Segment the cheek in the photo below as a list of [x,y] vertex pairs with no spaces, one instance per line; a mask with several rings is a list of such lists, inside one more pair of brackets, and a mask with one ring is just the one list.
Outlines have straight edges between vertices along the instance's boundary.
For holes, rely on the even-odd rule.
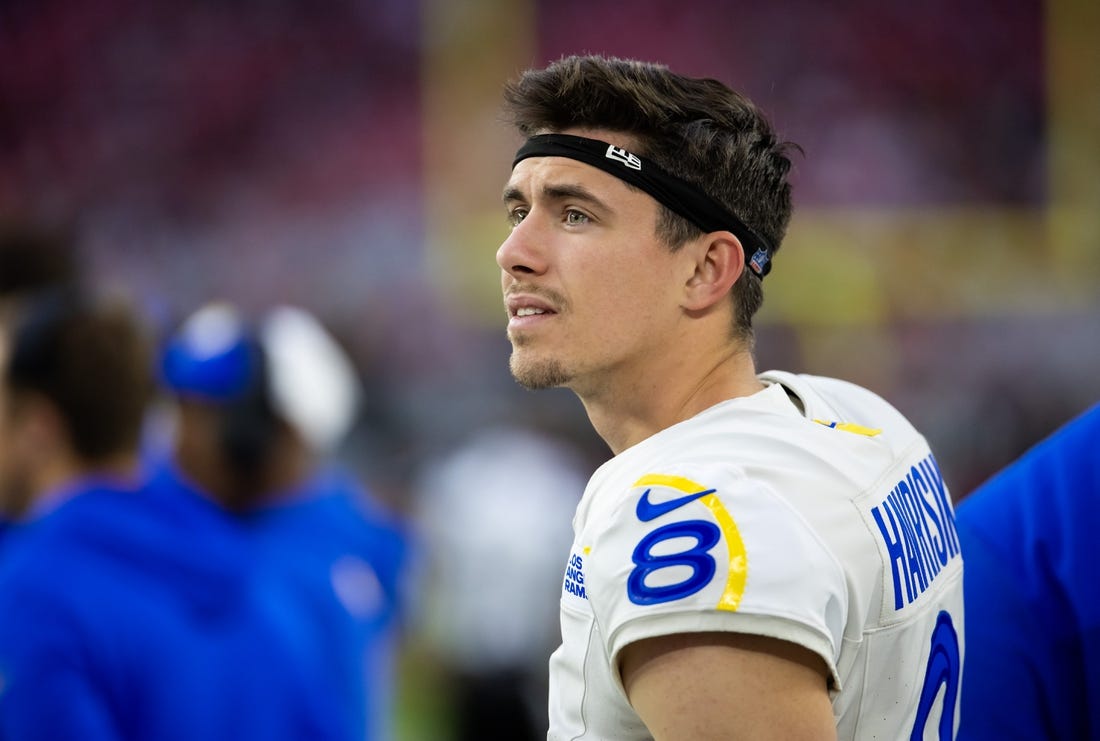
[[10,434],[8,425],[5,420],[0,419],[0,482],[9,474],[9,470],[11,466],[11,459],[17,454],[14,450],[13,441]]
[[655,295],[650,285],[633,275],[619,274],[591,286],[584,299],[583,310],[587,332],[592,341],[607,347],[614,346],[623,347],[636,345],[639,336],[649,335],[659,322],[663,304],[659,295]]
[[36,454],[35,444],[28,436],[28,429],[22,418],[0,413],[0,475],[10,475],[15,471],[25,468],[28,462]]
[[6,453],[10,451],[12,446],[11,423],[7,415],[3,413],[3,409],[0,409],[0,461],[4,460]]
[[645,322],[664,315],[670,308],[669,304],[673,301],[670,285],[671,271],[669,266],[663,262],[646,260],[640,258],[623,265],[609,281],[607,298],[612,299],[614,310],[620,315],[625,314],[629,320],[643,326]]

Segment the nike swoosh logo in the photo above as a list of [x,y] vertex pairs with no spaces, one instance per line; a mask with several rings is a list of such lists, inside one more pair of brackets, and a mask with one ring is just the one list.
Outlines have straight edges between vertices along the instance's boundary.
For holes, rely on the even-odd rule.
[[674,499],[658,503],[651,502],[649,498],[651,489],[647,489],[639,500],[636,509],[636,516],[643,522],[649,522],[686,504],[716,491],[712,488],[690,494]]

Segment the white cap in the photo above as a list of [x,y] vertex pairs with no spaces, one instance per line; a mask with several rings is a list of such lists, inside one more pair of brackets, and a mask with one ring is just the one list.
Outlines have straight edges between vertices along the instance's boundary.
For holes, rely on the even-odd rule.
[[321,453],[331,452],[349,432],[354,422],[360,399],[360,386],[353,364],[335,340],[312,315],[301,309],[288,306],[278,306],[265,315],[259,328],[259,335],[268,363],[270,395],[277,413],[299,433],[310,447]]

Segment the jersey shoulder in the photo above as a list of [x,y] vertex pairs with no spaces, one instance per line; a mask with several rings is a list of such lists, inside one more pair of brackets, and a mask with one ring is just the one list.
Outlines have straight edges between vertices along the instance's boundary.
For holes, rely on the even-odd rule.
[[839,653],[848,601],[844,570],[815,529],[790,503],[735,464],[718,461],[701,462],[690,458],[677,463],[663,462],[638,471],[634,480],[609,485],[605,498],[580,529],[571,568],[584,574],[573,579],[584,584],[587,597],[606,640],[608,653],[613,658],[623,646],[643,638],[684,632],[727,631],[767,635],[807,646],[833,668]]

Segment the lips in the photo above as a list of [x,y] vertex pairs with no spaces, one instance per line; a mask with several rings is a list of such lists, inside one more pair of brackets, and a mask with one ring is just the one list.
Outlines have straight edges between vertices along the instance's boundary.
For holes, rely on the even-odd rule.
[[532,317],[538,317],[557,314],[557,312],[551,303],[543,299],[530,295],[517,294],[508,296],[505,300],[506,308],[510,319],[524,319]]

